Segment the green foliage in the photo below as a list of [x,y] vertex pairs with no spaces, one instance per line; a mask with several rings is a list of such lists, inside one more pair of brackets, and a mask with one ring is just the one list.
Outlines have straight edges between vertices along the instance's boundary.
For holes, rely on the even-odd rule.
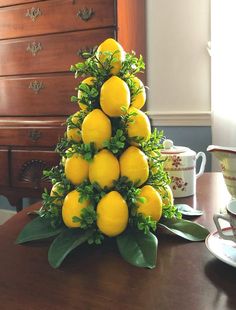
[[127,230],[116,238],[119,251],[122,257],[129,263],[135,266],[140,267],[144,267],[152,269],[155,268],[156,264],[157,253],[158,241],[155,235],[150,232],[146,234],[140,231],[134,230]]
[[104,239],[104,237],[102,233],[97,229],[94,229],[92,234],[88,240],[88,244],[92,245],[93,244],[97,245],[101,245]]
[[78,223],[80,223],[80,228],[85,230],[95,225],[96,223],[97,215],[95,210],[93,206],[91,205],[90,205],[87,207],[82,209],[80,217],[75,216],[72,218],[73,222]]
[[50,170],[44,170],[43,173],[43,179],[46,180],[50,180],[53,185],[58,182],[62,183],[66,189],[68,185],[68,180],[66,179],[64,171],[64,167],[60,164],[60,165],[52,167]]
[[141,92],[143,87],[139,87],[139,86],[137,87],[133,79],[134,76],[130,76],[127,78],[125,78],[125,82],[126,82],[130,90],[131,98],[131,103],[137,95]]
[[64,157],[69,158],[73,156],[74,154],[78,154],[82,156],[83,158],[89,162],[93,159],[94,156],[97,152],[97,150],[94,143],[86,144],[82,143],[84,142],[79,142],[77,143],[73,143],[69,149],[64,150],[63,155]]
[[91,85],[85,83],[81,83],[76,89],[76,90],[80,90],[80,98],[77,98],[77,102],[79,100],[80,103],[86,106],[86,112],[92,111],[94,109],[99,107],[99,102],[100,88],[101,86],[99,82],[98,83],[96,79],[94,79],[94,83]]
[[49,193],[48,193],[46,189],[45,191],[42,195],[43,203],[38,213],[40,217],[50,221],[52,227],[57,227],[61,225],[62,223],[61,210],[61,206],[58,206],[55,202],[55,197],[51,197]]
[[165,219],[163,218],[157,225],[163,228],[164,228],[168,231],[181,237],[190,241],[204,241],[207,236],[209,232],[206,228],[197,223],[186,220],[173,218],[171,219]]
[[19,244],[31,241],[36,240],[46,239],[57,235],[66,228],[62,226],[56,228],[51,226],[51,224],[49,220],[43,219],[39,217],[37,217],[31,221],[27,224],[26,225],[20,233],[17,238],[16,243]]
[[122,66],[118,76],[124,79],[129,77],[130,76],[135,75],[140,72],[141,74],[145,68],[145,64],[141,55],[139,56],[141,57],[137,58],[135,52],[131,52],[133,53],[126,53],[125,61],[122,64]]
[[106,191],[101,189],[101,187],[96,183],[92,183],[92,184],[87,180],[86,180],[80,184],[80,185],[76,187],[76,190],[80,193],[80,197],[79,201],[82,202],[86,200],[88,200],[92,203],[91,204],[95,206],[99,202],[101,198],[105,195]]
[[106,148],[111,151],[114,155],[118,155],[120,154],[122,150],[124,150],[126,143],[126,137],[122,129],[117,129],[117,130],[114,136],[112,137],[111,137],[109,141],[105,141],[104,146]]
[[88,229],[89,230],[73,229],[67,229],[63,231],[62,231],[59,236],[55,239],[54,240],[51,245],[48,252],[48,260],[50,264],[53,268],[58,268],[69,254],[71,251],[85,242],[89,239],[93,232],[92,230]]
[[65,138],[61,138],[56,147],[55,151],[62,157],[66,157],[66,151],[71,148],[72,148],[72,147],[75,142],[71,141],[73,140],[68,140]]
[[86,110],[80,110],[79,113],[76,113],[71,115],[67,118],[66,123],[69,128],[81,128],[84,118],[88,115],[88,111]]
[[172,205],[168,205],[167,207],[163,208],[162,218],[163,216],[163,218],[172,219],[172,218],[181,219],[182,217],[181,211],[180,213],[177,207],[176,209],[176,206]]
[[130,222],[130,226],[137,229],[141,231],[145,234],[147,234],[152,230],[154,233],[156,230],[157,226],[157,222],[154,220],[149,216],[145,216],[139,213],[140,214],[133,215],[135,216],[130,217],[129,222]]

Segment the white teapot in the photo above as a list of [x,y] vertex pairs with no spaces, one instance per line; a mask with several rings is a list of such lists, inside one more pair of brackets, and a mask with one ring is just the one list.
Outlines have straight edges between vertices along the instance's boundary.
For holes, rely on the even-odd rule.
[[[190,196],[195,194],[196,190],[196,179],[202,175],[204,171],[206,162],[206,157],[205,153],[201,152],[196,153],[196,152],[186,147],[180,146],[174,146],[172,140],[167,139],[163,143],[164,148],[161,152],[165,160],[164,164],[164,168],[168,173],[171,179],[171,183],[170,185],[173,192],[173,197],[177,198]],[[200,169],[198,173],[196,173],[196,163],[199,158],[202,158],[201,162]]]

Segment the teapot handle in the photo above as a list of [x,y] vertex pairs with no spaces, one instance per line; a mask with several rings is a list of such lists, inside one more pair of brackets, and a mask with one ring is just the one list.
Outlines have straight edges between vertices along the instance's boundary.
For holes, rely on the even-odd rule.
[[198,173],[196,174],[196,178],[198,178],[204,173],[206,162],[206,156],[204,152],[198,152],[196,156],[196,162],[200,156],[202,159],[200,169]]

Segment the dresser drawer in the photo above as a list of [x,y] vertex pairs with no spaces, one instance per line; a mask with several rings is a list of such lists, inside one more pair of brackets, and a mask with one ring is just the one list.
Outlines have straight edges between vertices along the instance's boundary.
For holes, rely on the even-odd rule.
[[48,33],[54,33],[105,27],[115,25],[114,0],[51,0],[49,1],[40,1],[33,3],[7,7],[0,9],[0,38],[2,39],[36,35]]
[[76,95],[75,87],[79,84],[80,79],[75,79],[73,74],[68,74],[52,74],[24,77],[12,77],[0,78],[0,99],[1,97],[0,112],[0,116],[17,116],[21,115],[28,116],[34,116],[67,115],[75,113],[78,109],[78,105],[70,103],[70,98],[72,95]]
[[78,32],[65,33],[61,34],[49,35],[11,40],[6,40],[0,41],[0,59],[5,59],[0,64],[0,75],[34,74],[40,73],[57,72],[69,71],[71,65],[76,63],[82,60],[79,55],[80,51],[97,45],[108,37],[114,37],[114,31],[111,27],[107,29],[93,30]]
[[9,153],[8,149],[0,148],[0,186],[8,186],[9,184],[9,174],[8,170],[9,168],[8,163]]
[[8,127],[10,126],[4,128],[0,128],[0,145],[5,146],[3,145],[14,146],[32,146],[55,147],[61,137],[63,137],[65,131],[65,127],[61,126],[62,127],[41,127],[43,126],[38,127],[34,126],[35,127]]
[[[0,0],[0,7],[4,7],[18,4],[24,4],[32,2],[32,0]],[[41,0],[36,1],[38,0],[33,1],[35,2],[39,2]]]
[[46,150],[14,150],[14,148],[11,152],[11,185],[15,187],[29,188],[34,189],[39,189],[48,186],[47,182],[43,181],[42,182],[43,170],[48,169],[54,166],[58,165],[60,160],[59,155],[52,151]]

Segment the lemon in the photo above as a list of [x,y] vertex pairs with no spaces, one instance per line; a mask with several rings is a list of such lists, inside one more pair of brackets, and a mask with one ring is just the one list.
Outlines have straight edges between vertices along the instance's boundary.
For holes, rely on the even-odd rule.
[[81,140],[81,130],[78,128],[70,128],[68,125],[67,129],[67,133],[66,131],[67,138],[68,140],[72,140],[76,142],[80,142]]
[[162,200],[161,196],[153,187],[149,185],[146,185],[141,188],[140,197],[144,197],[145,198],[145,202],[138,202],[137,204],[138,208],[137,209],[137,213],[141,213],[145,216],[151,216],[153,220],[157,221],[161,218],[162,212]]
[[172,190],[169,185],[165,185],[163,189],[163,187],[158,188],[158,192],[159,192],[162,198],[163,204],[163,208],[167,207],[171,205],[173,205],[174,201],[173,194]]
[[84,143],[88,144],[92,142],[94,142],[97,149],[99,149],[103,148],[103,145],[105,141],[110,139],[111,137],[112,130],[111,125],[111,123],[108,117],[99,109],[95,109],[86,116],[82,124],[82,139]]
[[[134,107],[130,107],[128,111],[128,113],[136,113],[129,118],[133,121],[128,123],[127,132],[128,130],[128,136],[131,140],[136,137],[142,138],[142,141],[146,141],[150,138],[151,132],[151,127],[150,122],[148,118],[145,113],[141,111]],[[133,141],[132,145],[134,143]]]
[[114,75],[118,74],[121,68],[122,64],[122,63],[125,59],[125,53],[122,47],[117,41],[112,38],[109,38],[100,44],[97,50],[96,55],[99,60],[102,64],[109,58],[109,55],[106,55],[107,51],[108,52],[114,53],[114,62],[112,62],[112,68],[110,72]]
[[81,125],[79,119],[79,117],[80,111],[78,111],[72,115],[70,119],[71,119],[72,127],[70,123],[67,127],[67,133],[66,131],[67,138],[68,140],[72,140],[76,142],[80,142],[81,140]]
[[149,173],[149,168],[147,159],[145,155],[141,150],[134,146],[130,146],[130,147],[126,149],[120,157],[119,161],[120,165],[121,176],[125,176],[134,183],[139,181],[139,185],[142,185],[148,179]]
[[109,151],[104,149],[99,152],[94,156],[93,161],[89,166],[89,179],[91,183],[96,182],[99,184],[101,188],[108,187],[112,187],[113,183],[113,181],[117,180],[119,178],[120,172],[119,163],[116,157]]
[[50,196],[54,198],[53,201],[54,204],[58,206],[62,206],[63,202],[64,191],[64,187],[62,183],[58,182],[54,184],[51,190],[50,195]]
[[121,195],[116,191],[111,191],[102,198],[99,202],[97,206],[97,225],[101,232],[110,237],[116,236],[122,233],[126,229],[128,222],[128,207],[125,201]]
[[113,117],[118,117],[124,114],[124,113],[121,108],[123,107],[127,110],[130,104],[130,91],[128,86],[123,80],[116,76],[113,76],[109,79],[102,85],[100,95],[100,104],[102,109],[108,116]]
[[69,192],[65,198],[62,208],[62,218],[64,223],[67,227],[72,228],[80,227],[80,222],[75,222],[73,221],[73,217],[80,217],[82,209],[86,208],[89,204],[89,200],[83,200],[83,202],[79,202],[80,195],[76,190],[72,190],[74,191]]
[[71,118],[71,122],[79,128],[80,128],[81,124],[79,119],[80,117],[81,111],[78,111],[72,115]]
[[72,184],[77,185],[81,184],[88,176],[89,165],[87,161],[83,159],[81,155],[76,153],[70,157],[66,159],[65,164],[65,173],[66,177]]
[[146,92],[144,86],[142,82],[139,78],[135,77],[133,77],[132,80],[136,89],[138,89],[138,93],[136,94],[132,100],[131,105],[136,108],[139,109],[140,109],[144,106],[146,99]]
[[[83,95],[83,91],[82,90],[78,90],[78,96],[77,94],[79,107],[83,110],[86,110],[87,109],[87,105],[84,104],[80,102],[81,99]],[[88,77],[82,81],[81,84],[83,83],[84,84],[88,84],[86,85],[92,86],[96,80],[96,78],[94,77]]]

